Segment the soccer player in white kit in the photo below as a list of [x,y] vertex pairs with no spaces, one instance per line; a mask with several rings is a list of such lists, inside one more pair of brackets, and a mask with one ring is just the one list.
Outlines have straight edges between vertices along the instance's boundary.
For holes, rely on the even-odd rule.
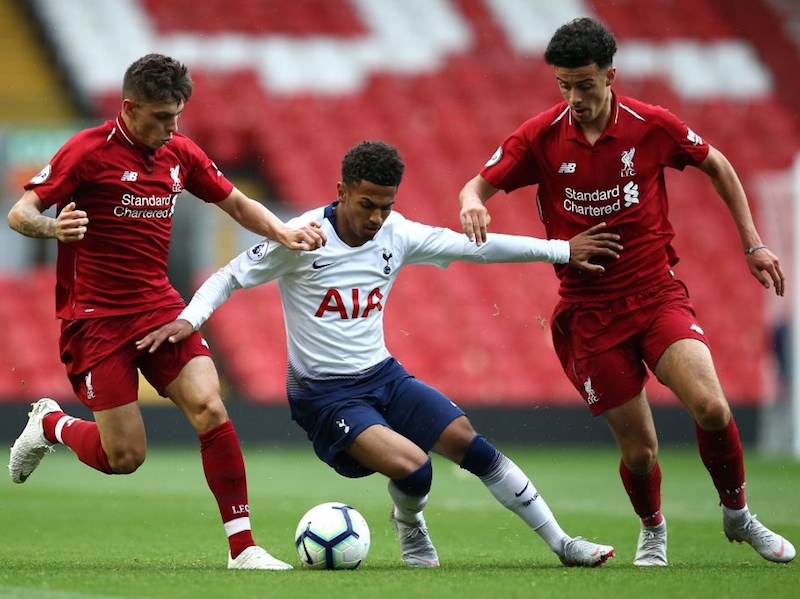
[[276,280],[280,288],[288,346],[287,392],[293,418],[306,431],[319,458],[345,477],[360,477],[380,472],[389,478],[388,490],[393,502],[391,518],[398,534],[404,562],[413,567],[439,567],[439,558],[429,536],[423,513],[432,481],[431,450],[479,477],[496,499],[540,535],[566,566],[598,567],[614,556],[614,548],[565,534],[543,498],[519,467],[474,430],[463,411],[437,390],[411,376],[385,347],[382,314],[395,278],[405,264],[429,264],[444,268],[456,260],[482,263],[534,261],[569,264],[593,273],[604,269],[589,258],[616,259],[621,249],[616,236],[605,232],[602,223],[566,241],[507,235],[490,235],[487,243],[477,246],[460,233],[407,220],[392,209],[405,166],[396,148],[379,141],[365,141],[350,149],[342,161],[342,179],[337,185],[338,201],[300,216],[298,222],[319,221],[329,242],[314,252],[293,252],[267,239],[239,255],[207,280],[176,320],[148,334],[136,344],[142,350],[155,351],[165,339],[174,344],[197,330],[234,291]]

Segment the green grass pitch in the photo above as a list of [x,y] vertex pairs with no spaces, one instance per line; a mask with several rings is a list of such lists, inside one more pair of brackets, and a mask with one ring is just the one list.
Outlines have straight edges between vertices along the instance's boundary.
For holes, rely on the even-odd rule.
[[[502,447],[530,476],[567,532],[616,546],[617,557],[601,569],[565,569],[534,532],[497,504],[479,481],[442,459],[434,458],[434,482],[426,517],[443,566],[436,570],[417,570],[404,567],[388,518],[389,502],[384,479],[378,475],[358,480],[345,480],[316,460],[310,446],[248,446],[244,447],[250,488],[251,517],[257,541],[277,556],[298,566],[291,572],[233,572],[226,569],[226,544],[216,507],[203,478],[198,452],[191,448],[153,447],[141,471],[129,476],[106,477],[82,466],[65,447],[48,457],[28,482],[17,487],[6,476],[0,483],[0,598],[36,599],[143,598],[175,599],[299,597],[312,599],[397,598],[648,598],[779,598],[800,596],[800,562],[780,566],[763,561],[750,547],[727,543],[721,529],[721,514],[711,482],[694,450],[662,448],[663,508],[669,523],[669,568],[643,569],[631,566],[639,527],[617,476],[617,451],[609,448],[546,448]],[[371,527],[372,547],[365,563],[355,571],[332,572],[303,570],[293,548],[293,534],[298,520],[309,507],[325,501],[346,501],[363,513]],[[800,462],[762,459],[748,451],[748,496],[752,508],[762,521],[800,545]]]

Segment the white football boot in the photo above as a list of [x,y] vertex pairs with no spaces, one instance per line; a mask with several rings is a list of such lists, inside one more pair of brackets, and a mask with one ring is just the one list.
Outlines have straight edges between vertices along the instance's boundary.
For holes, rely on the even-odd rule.
[[660,524],[654,527],[642,527],[639,536],[636,555],[633,563],[636,566],[646,567],[653,566],[659,566],[663,567],[668,565],[667,554],[667,527],[665,518]]
[[786,563],[791,561],[795,558],[796,552],[794,546],[787,540],[778,534],[770,530],[758,521],[755,515],[751,515],[748,509],[738,518],[734,518],[727,515],[723,516],[723,530],[730,542],[747,543],[751,545],[760,556],[769,561],[780,563]]
[[410,524],[399,521],[395,516],[394,508],[392,508],[390,519],[397,533],[404,563],[408,566],[422,568],[434,568],[440,566],[438,555],[430,539],[424,518],[418,524]]
[[615,555],[614,547],[593,543],[579,536],[573,538],[569,538],[564,541],[563,549],[558,555],[563,565],[570,567],[600,567]]
[[274,557],[260,546],[252,546],[247,548],[234,559],[228,553],[228,569],[251,570],[292,570],[292,566]]
[[53,444],[46,440],[43,433],[42,419],[49,413],[61,411],[59,404],[50,398],[43,398],[32,404],[32,410],[28,413],[29,419],[25,427],[11,448],[8,467],[12,481],[18,484],[24,483],[40,463],[46,454],[54,451]]

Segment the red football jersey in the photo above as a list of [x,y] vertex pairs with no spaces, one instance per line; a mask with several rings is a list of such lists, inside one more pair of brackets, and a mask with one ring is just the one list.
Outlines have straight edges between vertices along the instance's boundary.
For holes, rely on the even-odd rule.
[[494,187],[508,192],[524,186],[538,184],[537,204],[549,238],[568,239],[593,225],[606,221],[609,231],[619,234],[624,248],[619,259],[607,261],[602,276],[578,272],[567,265],[556,265],[562,300],[575,301],[597,298],[609,299],[640,291],[669,276],[677,257],[670,243],[675,233],[668,217],[668,203],[663,172],[665,167],[680,169],[703,162],[710,146],[680,120],[664,108],[613,94],[611,120],[594,146],[589,144],[575,122],[565,102],[528,120],[507,138],[481,171],[481,175]]
[[86,211],[89,219],[88,230],[83,240],[67,244],[58,242],[56,298],[56,316],[68,320],[135,313],[184,303],[167,278],[167,260],[175,203],[184,189],[208,202],[216,203],[229,196],[233,187],[204,152],[187,137],[175,132],[170,143],[154,151],[135,140],[119,117],[98,127],[81,131],[66,142],[45,168],[25,185],[25,190],[34,190],[44,203],[60,211],[67,202],[74,201],[77,208]]

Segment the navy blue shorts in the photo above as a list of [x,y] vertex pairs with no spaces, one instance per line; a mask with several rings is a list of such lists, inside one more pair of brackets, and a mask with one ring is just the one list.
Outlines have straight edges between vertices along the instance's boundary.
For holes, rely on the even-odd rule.
[[390,358],[362,376],[300,384],[293,380],[289,385],[289,400],[293,418],[306,432],[318,457],[343,476],[354,478],[370,475],[375,471],[361,465],[346,453],[359,434],[369,427],[377,424],[385,426],[406,437],[428,453],[446,427],[464,412],[441,392],[411,376],[396,360]]

